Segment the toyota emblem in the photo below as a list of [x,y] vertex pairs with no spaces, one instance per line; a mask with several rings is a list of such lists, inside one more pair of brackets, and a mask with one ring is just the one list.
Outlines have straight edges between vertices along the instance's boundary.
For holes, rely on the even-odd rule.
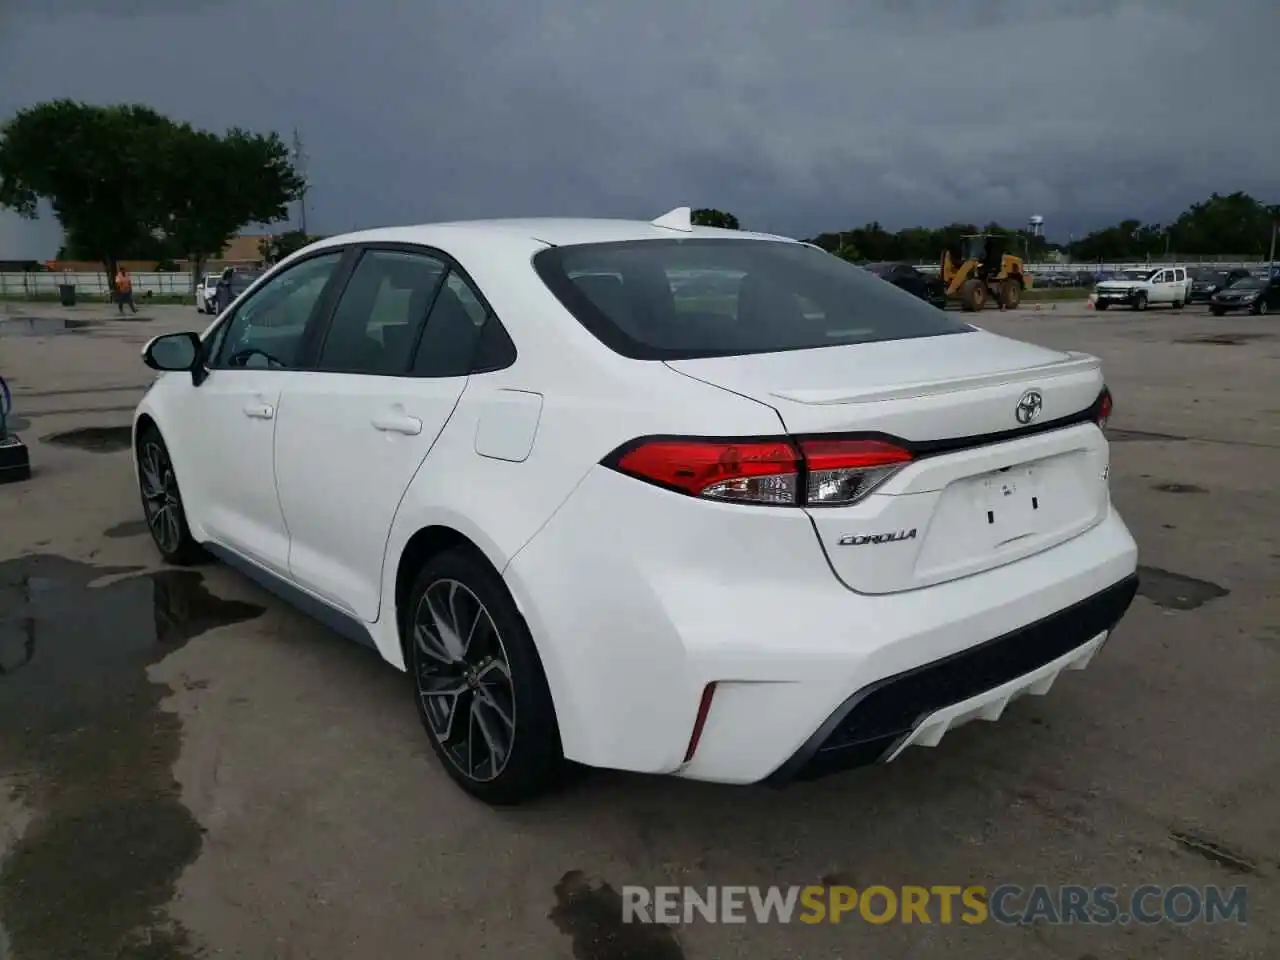
[[1015,408],[1015,417],[1018,423],[1024,425],[1031,424],[1040,415],[1043,405],[1043,399],[1041,393],[1036,390],[1027,390],[1020,398]]

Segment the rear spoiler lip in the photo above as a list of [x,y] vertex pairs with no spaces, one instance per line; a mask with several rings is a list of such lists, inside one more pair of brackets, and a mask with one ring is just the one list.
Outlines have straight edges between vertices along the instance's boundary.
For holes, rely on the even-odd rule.
[[872,387],[860,390],[845,388],[823,389],[802,389],[770,391],[769,396],[806,405],[828,405],[855,404],[934,397],[983,387],[1008,385],[1023,382],[1039,382],[1091,372],[1101,373],[1101,362],[1097,357],[1079,353],[1069,353],[1065,359],[1045,364],[1002,371],[885,387]]

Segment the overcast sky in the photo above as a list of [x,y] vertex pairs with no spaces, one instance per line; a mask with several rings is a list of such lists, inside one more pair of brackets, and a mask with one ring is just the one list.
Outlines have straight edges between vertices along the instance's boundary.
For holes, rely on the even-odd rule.
[[[1129,216],[1161,221],[1211,192],[1241,189],[1280,203],[1279,8],[1276,1],[1090,0],[645,0],[463,0],[204,0],[177,14],[173,0],[0,0],[0,117],[33,102],[64,96],[101,103],[136,101],[207,128],[301,129],[310,159],[309,228],[328,233],[384,224],[506,215],[655,216],[683,203],[731,210],[749,227],[804,237],[877,219],[891,228],[954,221],[1021,223],[1039,213],[1056,239]],[[29,224],[0,212],[0,257],[53,256],[61,233],[51,219]]]

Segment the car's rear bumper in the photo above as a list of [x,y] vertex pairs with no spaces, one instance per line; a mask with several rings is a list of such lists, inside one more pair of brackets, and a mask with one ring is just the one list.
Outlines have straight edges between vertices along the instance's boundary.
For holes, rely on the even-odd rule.
[[998,720],[1007,704],[1023,695],[1044,695],[1064,671],[1085,669],[1133,601],[1138,583],[1135,575],[1048,617],[948,657],[869,684],[849,697],[798,750],[769,779],[774,783],[818,777],[836,771],[895,759],[907,746],[936,746],[948,731],[975,719]]
[[[694,500],[598,468],[503,572],[539,647],[556,707],[565,755],[585,764],[723,782],[746,783],[800,774],[828,742],[840,711],[861,721],[872,706],[906,687],[901,678],[914,672],[931,677],[956,676],[891,723],[883,719],[862,738],[901,737],[924,715],[1034,672],[1107,631],[1131,600],[1137,547],[1119,516],[1109,509],[1100,523],[1060,545],[1004,566],[929,587],[876,596],[853,593],[834,576],[809,521],[797,512]],[[1034,654],[972,676],[963,665],[980,663],[979,649],[1015,649],[1011,636],[1035,640]],[[711,684],[710,705],[692,756],[688,755],[703,696]],[[863,758],[874,762],[894,745],[887,739]],[[1027,687],[1045,686],[1038,673]],[[1069,613],[1084,602],[1086,613]]]

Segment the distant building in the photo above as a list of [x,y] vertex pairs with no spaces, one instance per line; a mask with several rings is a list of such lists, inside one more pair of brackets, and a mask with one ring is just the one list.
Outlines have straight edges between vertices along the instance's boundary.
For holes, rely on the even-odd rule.
[[226,264],[255,263],[262,260],[263,256],[259,248],[260,243],[270,235],[264,234],[244,234],[233,238],[216,259]]

